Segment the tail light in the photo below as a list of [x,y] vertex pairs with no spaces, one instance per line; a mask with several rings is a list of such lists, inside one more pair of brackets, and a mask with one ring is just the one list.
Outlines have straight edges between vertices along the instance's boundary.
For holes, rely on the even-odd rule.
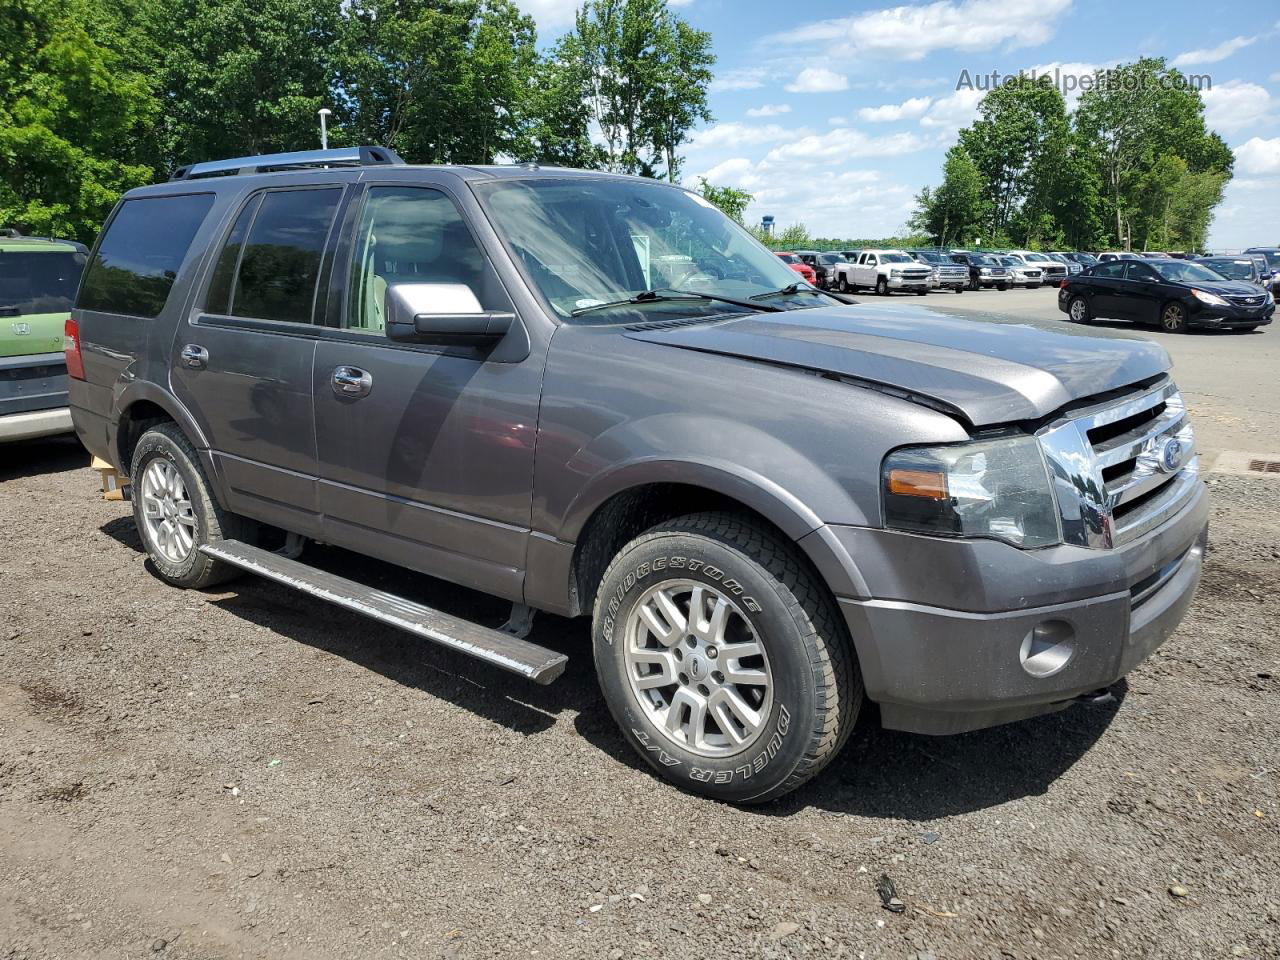
[[74,379],[82,381],[86,379],[81,348],[79,326],[77,320],[72,316],[66,320],[64,327],[64,353],[68,376]]

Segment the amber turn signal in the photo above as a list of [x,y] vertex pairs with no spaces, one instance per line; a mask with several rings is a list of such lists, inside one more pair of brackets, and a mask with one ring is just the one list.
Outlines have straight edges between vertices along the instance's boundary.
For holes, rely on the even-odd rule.
[[948,498],[945,473],[940,472],[912,469],[895,468],[890,470],[888,476],[888,492],[894,495],[909,496],[942,501]]

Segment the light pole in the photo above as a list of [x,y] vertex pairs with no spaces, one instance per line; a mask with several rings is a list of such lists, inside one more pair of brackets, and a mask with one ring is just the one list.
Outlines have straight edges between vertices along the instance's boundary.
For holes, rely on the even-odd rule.
[[319,110],[321,145],[322,149],[327,149],[327,119],[332,111],[326,107]]

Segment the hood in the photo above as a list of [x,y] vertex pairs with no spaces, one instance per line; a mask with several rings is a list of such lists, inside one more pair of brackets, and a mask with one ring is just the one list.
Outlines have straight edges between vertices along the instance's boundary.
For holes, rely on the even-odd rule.
[[1121,333],[1078,327],[1055,321],[1016,321],[999,317],[957,318],[918,308],[885,310],[862,304],[829,308],[814,308],[677,326],[629,329],[628,338],[679,348],[744,358],[848,377],[926,398],[951,409],[974,426],[1040,419],[1075,400],[1139,381],[1166,371],[1171,365],[1166,351],[1155,343]]
[[1191,288],[1203,289],[1224,296],[1257,296],[1262,288],[1259,284],[1238,280],[1225,280],[1202,282],[1178,281],[1179,285]]

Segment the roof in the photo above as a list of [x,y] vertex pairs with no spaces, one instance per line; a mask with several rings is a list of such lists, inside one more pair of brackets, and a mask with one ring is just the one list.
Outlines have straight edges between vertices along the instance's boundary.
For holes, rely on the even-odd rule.
[[73,241],[50,238],[21,236],[15,237],[0,236],[0,252],[25,252],[29,253],[77,251],[83,248]]

